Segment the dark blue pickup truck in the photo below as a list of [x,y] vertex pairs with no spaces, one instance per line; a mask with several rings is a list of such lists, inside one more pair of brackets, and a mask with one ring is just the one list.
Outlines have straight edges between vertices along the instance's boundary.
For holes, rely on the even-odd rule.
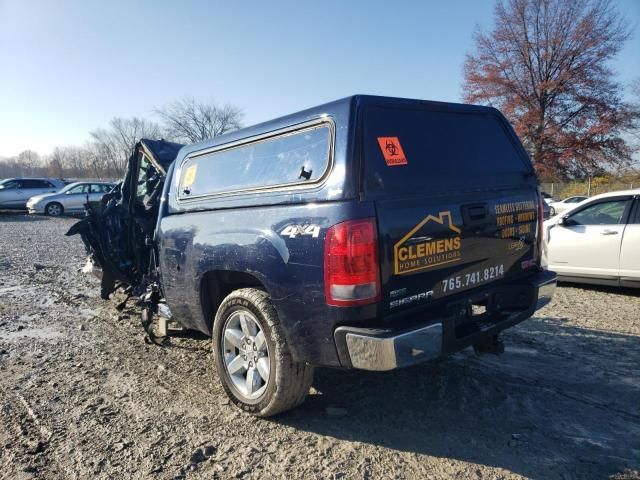
[[542,201],[530,159],[508,123],[497,110],[485,107],[372,96],[353,96],[186,147],[163,141],[140,141],[121,185],[69,232],[82,234],[93,265],[101,271],[104,298],[120,286],[145,299],[148,314],[155,312],[212,337],[216,371],[231,400],[242,409],[260,416],[270,416],[300,404],[310,390],[314,365],[384,371],[412,365],[472,346],[479,351],[500,352],[499,332],[524,320],[552,299],[556,276],[541,267]]

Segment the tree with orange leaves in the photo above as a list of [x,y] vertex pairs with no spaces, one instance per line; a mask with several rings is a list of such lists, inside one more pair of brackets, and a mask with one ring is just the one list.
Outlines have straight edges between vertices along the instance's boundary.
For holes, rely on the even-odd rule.
[[631,34],[626,22],[608,0],[498,0],[494,14],[495,25],[490,33],[477,29],[474,35],[475,52],[468,54],[464,68],[464,97],[466,102],[488,104],[500,109],[511,122],[530,154],[540,176],[544,178],[562,178],[592,175],[608,167],[631,163],[632,148],[625,140],[625,133],[637,120],[634,110],[622,100],[622,86],[616,82],[609,62],[619,52]]

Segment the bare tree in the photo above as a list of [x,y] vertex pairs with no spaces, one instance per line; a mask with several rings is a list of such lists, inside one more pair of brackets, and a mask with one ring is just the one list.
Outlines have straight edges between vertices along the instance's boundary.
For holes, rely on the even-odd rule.
[[41,159],[35,151],[27,150],[14,157],[0,159],[0,177],[35,175],[47,175],[57,177],[84,178],[118,178],[125,172],[127,162],[133,152],[136,143],[142,138],[159,139],[164,131],[166,136],[174,140],[192,142],[217,136],[240,127],[242,111],[235,107],[228,105],[220,107],[213,102],[205,103],[189,99],[174,103],[163,109],[157,111],[164,124],[164,130],[155,122],[136,117],[130,118],[114,117],[105,128],[98,128],[90,132],[90,139],[82,146],[57,146],[50,155]]
[[87,141],[82,149],[85,155],[85,176],[88,175],[97,178],[102,178],[113,179],[119,176],[122,172],[111,172],[109,169],[109,164],[107,159],[99,154],[99,150],[96,148],[95,144],[90,141]]
[[18,176],[22,176],[22,167],[17,161],[16,157],[8,157],[10,158],[5,158],[0,161],[0,178],[8,178]]
[[476,52],[467,56],[465,67],[464,97],[466,102],[491,104],[503,111],[530,152],[538,172],[544,176],[559,176],[576,175],[611,165],[630,162],[632,151],[622,135],[633,119],[628,105],[622,101],[622,87],[612,79],[614,75],[608,63],[621,49],[629,36],[628,25],[608,0],[498,0],[495,9],[495,27],[491,32],[475,31]]
[[23,175],[35,175],[37,170],[41,165],[41,161],[39,155],[35,151],[31,150],[26,150],[18,154],[17,161],[22,165],[23,169]]
[[125,170],[127,161],[131,155],[137,142],[142,138],[160,138],[160,128],[158,124],[147,120],[136,117],[128,119],[120,118],[116,117],[111,120],[107,129],[100,128],[90,132],[91,138],[91,144],[94,155],[102,160],[110,174],[117,176],[121,175]]
[[632,166],[635,171],[640,172],[640,77],[636,77],[629,85],[629,89],[632,100],[630,104],[632,110],[633,120],[633,126],[627,131],[633,150],[633,158],[634,160]]
[[65,153],[64,149],[60,147],[56,147],[51,154],[48,159],[47,166],[47,175],[51,177],[55,177],[62,178],[64,175]]
[[0,159],[0,178],[4,178],[26,176],[40,176],[46,174],[46,170],[43,165],[40,156],[34,151],[30,150],[26,150],[14,157],[4,158]]
[[194,143],[218,136],[241,127],[243,112],[237,107],[227,104],[219,106],[214,102],[201,102],[191,98],[186,98],[154,111],[160,117],[167,137],[179,142]]

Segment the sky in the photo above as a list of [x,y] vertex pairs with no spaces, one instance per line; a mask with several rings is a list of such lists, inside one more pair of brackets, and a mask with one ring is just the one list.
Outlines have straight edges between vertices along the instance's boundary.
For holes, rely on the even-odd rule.
[[[244,109],[246,126],[356,93],[374,94],[460,102],[465,54],[473,50],[472,34],[476,25],[491,28],[494,0],[424,0],[387,2],[326,0],[320,1],[271,1],[65,0],[0,0],[0,157],[13,156],[28,148],[47,155],[56,146],[79,145],[88,139],[90,130],[105,126],[112,117],[152,117],[154,109],[185,97],[234,104]],[[613,1],[634,28],[634,35],[612,65],[622,83],[640,76],[640,0],[617,0]]]

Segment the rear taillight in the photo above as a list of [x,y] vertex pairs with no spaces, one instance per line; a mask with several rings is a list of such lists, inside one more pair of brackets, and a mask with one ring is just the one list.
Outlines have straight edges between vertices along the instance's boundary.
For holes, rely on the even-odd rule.
[[538,192],[538,217],[537,226],[536,245],[534,253],[534,259],[540,261],[542,254],[542,241],[544,233],[544,225],[543,227],[544,217],[543,198],[540,192]]
[[333,226],[328,229],[325,241],[324,266],[325,293],[327,304],[337,306],[351,306],[362,305],[377,302],[380,298],[380,288],[376,223],[374,218],[348,221]]

